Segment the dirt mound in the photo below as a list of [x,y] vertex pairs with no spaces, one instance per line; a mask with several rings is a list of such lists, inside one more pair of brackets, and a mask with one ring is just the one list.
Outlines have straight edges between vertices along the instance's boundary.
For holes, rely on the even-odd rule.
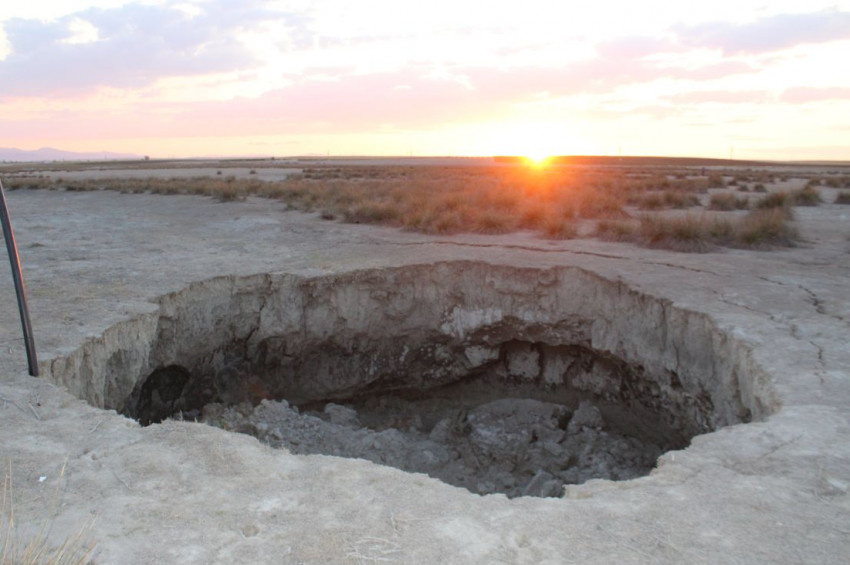
[[206,423],[230,430],[250,434],[274,447],[281,447],[298,454],[321,454],[365,459],[411,472],[420,472],[479,494],[503,493],[510,497],[523,496],[559,497],[565,484],[578,484],[593,478],[620,480],[642,476],[652,469],[662,449],[658,446],[609,431],[599,410],[589,402],[583,401],[574,412],[563,405],[531,399],[505,398],[466,408],[435,400],[411,401],[392,396],[385,396],[360,406],[327,403],[321,410],[300,410],[285,401],[263,401],[254,408],[247,402],[232,408],[212,403],[204,408],[203,419]]

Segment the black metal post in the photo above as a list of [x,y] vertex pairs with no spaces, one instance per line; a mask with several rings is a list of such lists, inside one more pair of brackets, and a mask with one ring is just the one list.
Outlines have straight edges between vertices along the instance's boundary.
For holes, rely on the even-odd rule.
[[12,228],[4,191],[0,180],[0,221],[10,261],[21,321],[28,363],[29,374],[35,377],[39,376],[39,371],[34,339],[29,314],[26,294],[17,247]]

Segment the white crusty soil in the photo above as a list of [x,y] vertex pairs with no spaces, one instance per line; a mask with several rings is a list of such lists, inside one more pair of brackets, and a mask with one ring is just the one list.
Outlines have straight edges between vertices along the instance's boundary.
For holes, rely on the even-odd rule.
[[213,277],[264,273],[333,274],[359,269],[459,260],[528,267],[575,266],[688,310],[707,314],[722,331],[751,348],[753,362],[770,377],[780,409],[765,421],[729,427],[695,439],[689,448],[663,455],[651,476],[624,482],[593,481],[567,490],[565,499],[482,497],[429,478],[362,461],[323,456],[298,456],[263,446],[254,439],[195,423],[169,422],[144,428],[116,413],[95,408],[48,381],[28,377],[11,279],[5,259],[0,272],[0,451],[6,472],[11,469],[16,518],[23,532],[47,519],[54,544],[94,518],[89,537],[97,544],[93,561],[100,564],[225,563],[706,563],[847,563],[850,545],[850,207],[831,205],[796,210],[806,244],[796,249],[764,252],[730,250],[707,254],[680,254],[588,240],[549,242],[529,235],[432,237],[384,228],[326,222],[267,200],[223,204],[201,197],[31,191],[14,191],[7,194],[26,277],[42,367],[50,375],[52,365],[119,322],[158,310],[152,299]]

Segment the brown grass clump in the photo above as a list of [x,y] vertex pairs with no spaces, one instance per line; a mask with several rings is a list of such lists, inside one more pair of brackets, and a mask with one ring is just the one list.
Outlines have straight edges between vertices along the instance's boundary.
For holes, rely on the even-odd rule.
[[710,174],[707,179],[708,188],[723,188],[726,184],[725,180],[723,176],[719,174]]
[[790,207],[795,206],[816,206],[823,201],[818,190],[808,185],[806,187],[788,192],[777,192],[769,194],[760,200],[755,205],[755,209],[787,208],[790,215]]
[[685,252],[705,252],[713,250],[716,246],[711,236],[710,223],[702,216],[688,214],[684,216],[669,218],[653,215],[642,218],[637,232],[640,238],[640,243],[648,247],[667,249]]
[[759,248],[780,246],[785,247],[793,247],[800,238],[799,233],[795,227],[790,225],[786,216],[780,208],[762,210],[754,210],[743,220],[735,226],[735,237],[729,244],[734,247]]
[[599,222],[596,233],[602,239],[618,241],[630,241],[646,247],[684,252],[709,252],[721,247],[764,249],[793,246],[799,239],[799,233],[789,222],[782,208],[751,211],[747,216],[736,220],[712,217],[705,214],[689,214],[673,217],[651,215],[643,216],[636,227],[633,223],[619,222]]
[[50,178],[42,175],[31,176],[29,175],[23,175],[19,176],[9,176],[4,178],[4,187],[9,190],[26,189],[56,189],[56,184]]
[[569,217],[565,215],[552,214],[544,219],[543,223],[542,236],[548,239],[561,240],[573,239],[577,237],[578,231],[574,221]]
[[747,209],[749,206],[749,200],[745,197],[739,197],[731,193],[717,193],[711,195],[708,208],[712,210],[725,211]]
[[774,192],[776,193],[771,193],[755,203],[754,208],[756,210],[765,210],[777,208],[785,209],[785,214],[790,217],[792,214],[791,208],[792,200],[788,192]]
[[836,204],[846,204],[844,205],[850,204],[850,191],[842,191],[838,193],[834,202]]
[[823,201],[818,190],[811,186],[805,186],[804,188],[790,192],[790,197],[794,206],[817,206]]

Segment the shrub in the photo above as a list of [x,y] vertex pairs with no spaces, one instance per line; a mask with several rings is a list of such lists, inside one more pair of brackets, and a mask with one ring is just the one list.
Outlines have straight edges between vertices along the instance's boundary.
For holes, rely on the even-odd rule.
[[789,224],[783,207],[753,211],[743,218],[736,220],[713,218],[706,215],[688,214],[676,217],[665,217],[657,215],[649,215],[642,218],[637,229],[624,223],[600,222],[597,228],[597,235],[605,240],[630,241],[649,247],[685,252],[705,252],[714,250],[719,246],[762,249],[780,246],[793,246],[799,239],[799,235],[795,227]]
[[728,193],[716,193],[711,196],[709,204],[709,209],[723,211],[746,209],[749,207],[749,200],[744,197],[737,197],[736,195]]
[[735,240],[732,245],[747,247],[793,246],[799,239],[799,234],[795,227],[789,225],[787,217],[780,208],[772,208],[773,209],[754,210],[736,226]]
[[472,231],[489,234],[499,234],[511,232],[517,227],[513,215],[506,211],[495,209],[484,210],[479,213],[475,214],[473,218]]
[[721,188],[725,186],[725,181],[723,176],[719,174],[710,174],[707,180],[708,188]]
[[837,194],[835,201],[834,200],[835,204],[843,204],[847,205],[850,204],[850,191],[842,191]]
[[786,207],[790,206],[791,200],[787,192],[776,192],[767,195],[755,204],[755,209],[766,209]]
[[790,198],[794,206],[816,206],[823,201],[822,200],[819,191],[811,186],[806,186],[806,187],[790,192]]
[[247,196],[246,192],[241,189],[237,186],[226,185],[211,194],[221,202],[244,201]]
[[755,192],[762,193],[766,193],[767,191],[765,185],[761,183],[758,183],[753,186],[753,191]]
[[689,252],[706,252],[713,249],[714,245],[708,229],[708,225],[703,216],[688,215],[671,218],[666,218],[659,216],[647,216],[641,219],[639,233],[644,245],[655,248],[661,248]]
[[344,221],[351,223],[360,223],[375,224],[390,223],[396,221],[400,215],[400,211],[391,205],[380,203],[370,203],[366,202],[355,206],[344,211],[343,216]]
[[700,203],[699,199],[695,194],[678,191],[668,191],[664,193],[664,201],[666,205],[672,208],[685,208],[699,205]]

